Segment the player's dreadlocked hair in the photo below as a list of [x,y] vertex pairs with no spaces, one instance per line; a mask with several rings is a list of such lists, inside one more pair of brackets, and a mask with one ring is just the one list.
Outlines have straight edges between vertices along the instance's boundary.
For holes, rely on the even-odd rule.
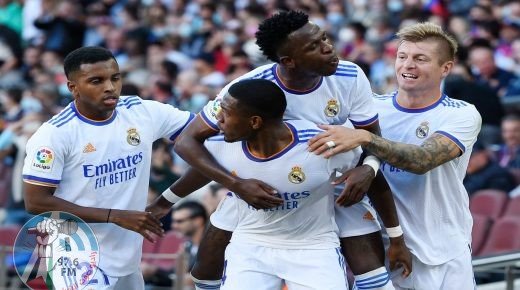
[[270,60],[275,62],[279,62],[279,58],[277,54],[277,50],[282,43],[286,40],[289,34],[299,29],[309,22],[308,15],[303,12],[297,11],[283,11],[278,13],[263,21],[259,26],[259,28],[255,35],[256,37],[256,43],[260,48],[264,55]]

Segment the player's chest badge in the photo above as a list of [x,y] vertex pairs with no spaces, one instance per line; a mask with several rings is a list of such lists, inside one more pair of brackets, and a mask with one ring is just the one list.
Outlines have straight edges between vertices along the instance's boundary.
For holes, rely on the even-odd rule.
[[292,167],[291,171],[288,176],[289,181],[296,184],[299,184],[305,181],[305,177],[306,178],[304,173],[302,167],[298,166],[293,166],[295,167]]
[[141,142],[140,136],[136,128],[131,128],[127,130],[127,141],[129,145],[135,146],[139,145]]
[[429,132],[429,123],[428,121],[424,121],[417,127],[416,131],[416,135],[417,137],[422,139],[428,136]]
[[324,112],[327,117],[334,117],[338,115],[340,111],[340,107],[337,100],[333,99],[331,99],[327,101],[327,105],[325,108]]

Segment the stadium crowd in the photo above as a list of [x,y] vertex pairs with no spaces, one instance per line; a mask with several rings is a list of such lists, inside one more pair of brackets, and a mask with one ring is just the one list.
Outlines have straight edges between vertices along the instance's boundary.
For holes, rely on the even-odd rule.
[[[63,58],[73,50],[82,46],[102,46],[110,50],[116,58],[123,76],[123,95],[138,95],[196,113],[230,81],[256,67],[268,63],[255,43],[255,33],[261,21],[278,10],[302,10],[309,14],[311,21],[328,31],[341,58],[354,62],[363,68],[370,81],[374,93],[386,93],[396,90],[394,64],[398,43],[395,38],[396,30],[414,23],[428,21],[439,24],[453,34],[460,45],[456,66],[443,84],[444,91],[452,98],[461,99],[474,104],[481,115],[483,123],[478,149],[472,155],[465,184],[470,194],[482,189],[497,189],[514,193],[520,181],[520,111],[513,103],[520,95],[520,2],[511,0],[314,0],[226,0],[220,1],[198,0],[142,0],[81,0],[75,1],[53,0],[1,0],[0,8],[0,204],[2,208],[0,219],[2,225],[22,225],[33,216],[26,213],[23,202],[24,191],[21,173],[27,140],[41,124],[59,112],[72,100],[63,70]],[[151,199],[164,190],[184,172],[186,165],[173,151],[171,144],[159,140],[154,145],[149,194]],[[197,195],[210,214],[226,191],[213,184]],[[166,230],[170,231],[170,214],[163,221]],[[508,179],[494,182],[493,178],[503,179],[506,173]]]

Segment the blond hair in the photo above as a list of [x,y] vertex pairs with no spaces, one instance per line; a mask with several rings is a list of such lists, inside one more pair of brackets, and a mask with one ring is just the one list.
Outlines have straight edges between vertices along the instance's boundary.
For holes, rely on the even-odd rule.
[[439,59],[440,63],[441,64],[447,61],[453,61],[457,52],[458,46],[457,42],[454,37],[450,35],[446,32],[439,26],[430,22],[424,22],[405,27],[398,31],[396,35],[400,41],[401,44],[404,41],[414,42],[413,43],[430,40],[435,40],[439,45],[441,55]]

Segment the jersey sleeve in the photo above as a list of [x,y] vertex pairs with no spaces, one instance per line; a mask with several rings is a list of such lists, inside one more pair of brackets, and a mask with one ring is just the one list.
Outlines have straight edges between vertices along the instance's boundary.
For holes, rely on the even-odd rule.
[[222,99],[226,94],[230,86],[238,81],[245,78],[241,77],[234,80],[224,87],[217,95],[214,100],[209,101],[203,108],[200,114],[205,123],[211,128],[216,131],[220,131],[217,125],[217,114],[221,111],[220,103]]
[[361,147],[359,146],[349,151],[335,155],[328,159],[327,164],[327,169],[329,174],[336,172],[342,173],[346,171],[355,167],[359,161],[362,151]]
[[24,182],[44,186],[53,187],[57,187],[61,180],[64,166],[66,151],[65,144],[70,143],[59,136],[56,128],[46,123],[40,127],[37,131],[28,141],[26,147],[26,156],[24,162],[22,175]]
[[378,115],[373,104],[373,93],[371,89],[370,84],[364,72],[358,67],[357,68],[358,72],[355,84],[355,87],[352,92],[350,104],[352,108],[350,112],[349,118],[352,122],[354,126],[364,126],[369,125],[374,122],[378,119]]
[[482,120],[480,115],[473,105],[468,105],[465,110],[458,110],[447,116],[449,118],[442,127],[438,129],[435,133],[441,134],[447,137],[455,143],[461,150],[463,154],[469,146],[470,148],[475,142],[480,131]]
[[176,138],[194,117],[194,114],[187,111],[180,110],[171,105],[162,103],[155,101],[145,100],[144,102],[151,116],[154,132],[154,139],[167,138],[172,141],[176,139]]

